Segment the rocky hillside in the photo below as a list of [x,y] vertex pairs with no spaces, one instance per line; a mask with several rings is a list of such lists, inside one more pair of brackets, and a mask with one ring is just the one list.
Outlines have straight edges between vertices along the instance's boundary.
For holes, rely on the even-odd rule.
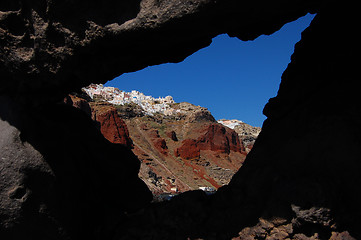
[[260,130],[240,121],[232,125],[228,124],[238,120],[221,120],[217,122],[207,109],[187,102],[176,103],[170,95],[164,98],[153,98],[137,91],[125,92],[116,88],[93,84],[83,90],[85,94],[74,96],[70,96],[72,105],[82,109],[90,115],[103,135],[111,142],[125,145],[131,148],[141,161],[140,177],[155,194],[163,193],[182,192],[189,190],[199,189],[214,190],[228,183],[236,171],[241,167],[246,155],[252,147],[253,143]]
[[261,127],[254,127],[248,124],[238,120],[232,120],[220,119],[222,120],[218,120],[218,123],[224,124],[223,125],[235,130],[238,134],[242,141],[247,153],[251,150],[258,136],[261,131]]

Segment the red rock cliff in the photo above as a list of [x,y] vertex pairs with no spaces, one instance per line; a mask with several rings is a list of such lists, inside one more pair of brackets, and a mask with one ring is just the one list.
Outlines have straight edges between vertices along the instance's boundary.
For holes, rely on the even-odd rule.
[[129,134],[127,126],[123,120],[118,116],[115,108],[107,104],[97,103],[91,103],[92,113],[92,119],[99,123],[99,127],[101,132],[106,139],[113,143],[121,144],[129,147],[133,147],[133,144]]
[[188,159],[186,160],[194,159],[198,159],[200,156],[200,149],[196,141],[192,139],[186,139],[182,142],[182,146],[175,150],[175,155],[176,157],[180,157],[183,159]]
[[217,151],[225,153],[230,153],[230,151],[239,152],[244,152],[245,150],[239,138],[237,133],[233,130],[225,127],[219,124],[214,123],[205,127],[200,131],[204,134],[198,138],[197,142],[201,150],[208,150]]
[[186,139],[182,142],[182,146],[175,150],[175,155],[184,159],[192,159],[199,158],[200,154],[200,150],[210,150],[215,152],[226,153],[228,154],[232,151],[241,153],[245,153],[244,147],[239,138],[237,133],[233,130],[225,127],[218,123],[214,123],[204,127],[199,131],[201,135],[195,140],[191,139]]

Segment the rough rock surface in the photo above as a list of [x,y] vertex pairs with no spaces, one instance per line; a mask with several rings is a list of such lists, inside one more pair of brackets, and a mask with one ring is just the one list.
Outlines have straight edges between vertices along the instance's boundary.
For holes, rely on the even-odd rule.
[[230,151],[239,152],[244,152],[245,150],[238,135],[234,130],[224,127],[219,124],[213,124],[204,127],[204,130],[200,130],[204,133],[197,141],[200,149],[204,150],[208,150],[217,151],[230,154]]
[[147,133],[150,138],[152,143],[157,150],[163,154],[166,155],[168,154],[168,148],[165,139],[160,137],[159,133],[157,129],[150,129]]
[[174,141],[178,141],[178,139],[175,131],[171,130],[173,131],[167,132],[167,136]]
[[64,103],[70,105],[71,105],[77,108],[82,110],[83,111],[88,115],[90,116],[92,115],[92,111],[90,106],[88,102],[84,99],[70,94],[64,98]]
[[129,136],[129,132],[125,123],[118,115],[118,111],[110,104],[102,102],[93,102],[92,99],[84,95],[80,97],[70,94],[64,100],[64,104],[70,105],[83,111],[88,115],[92,117],[96,124],[95,124],[105,138],[112,143],[121,144],[130,148],[134,147],[133,146],[132,141]]
[[[296,221],[297,231],[289,236],[294,239],[324,239],[361,238],[359,223],[361,218],[361,195],[360,191],[361,123],[358,62],[360,52],[357,34],[359,15],[356,1],[293,0],[253,1],[226,0],[160,1],[151,0],[133,1],[59,1],[55,0],[25,1],[4,0],[0,2],[1,143],[0,234],[1,239],[188,239],[230,239],[247,227],[257,226],[260,218],[267,219],[280,218],[282,223]],[[214,36],[224,32],[246,41],[262,34],[271,34],[287,22],[294,20],[308,12],[318,13],[311,25],[304,33],[283,76],[277,97],[270,100],[263,111],[267,117],[262,131],[244,165],[228,185],[211,197],[200,191],[186,193],[169,202],[154,205],[128,217],[125,221],[117,220],[125,210],[144,206],[149,199],[147,191],[136,176],[139,165],[131,153],[119,145],[109,144],[94,128],[89,118],[65,107],[56,107],[54,102],[61,101],[66,94],[89,84],[104,82],[124,72],[134,71],[155,64],[180,61],[195,51],[209,44]],[[271,236],[268,231],[265,238],[283,239],[286,235]],[[113,157],[122,156],[122,162]],[[290,234],[289,226],[283,232]]]
[[198,130],[200,132],[200,136],[196,140],[192,139],[186,139],[182,141],[182,145],[176,150],[175,154],[180,157],[184,159],[198,159],[200,156],[200,150],[209,150],[215,152],[226,153],[228,154],[232,151],[241,153],[245,151],[245,150],[239,138],[237,133],[233,130],[225,127],[219,124],[215,123],[216,124],[209,124]]
[[[221,33],[226,33],[244,40],[253,39],[262,34],[270,34],[278,29],[284,24],[314,10],[319,1],[314,0],[285,2],[281,0],[256,2],[251,1],[227,0],[218,1],[210,0],[174,1],[142,0],[128,0],[122,1],[108,0],[100,2],[92,1],[63,1],[41,0],[36,2],[28,1],[15,1],[5,0],[0,3],[0,71],[2,79],[0,92],[10,94],[25,103],[32,104],[61,98],[70,92],[93,83],[105,82],[123,73],[138,70],[151,65],[167,62],[178,62],[197,50],[210,44],[212,38]],[[56,93],[48,90],[58,89]]]
[[129,132],[128,131],[127,126],[123,120],[118,116],[117,111],[114,107],[108,104],[104,103],[97,103],[91,102],[92,119],[97,122],[100,130],[104,137],[112,143],[121,144],[130,148],[134,147],[133,146],[132,141],[129,136]]
[[180,157],[183,159],[190,160],[195,159],[199,159],[200,155],[200,149],[198,145],[196,140],[190,139],[186,139],[182,141],[182,145],[178,148],[177,148],[175,152],[175,156]]
[[253,147],[256,140],[258,136],[261,131],[261,129],[260,127],[256,127],[250,126],[251,125],[244,123],[240,123],[242,124],[237,125],[234,129],[238,134],[242,141],[245,147],[246,152],[250,152],[250,151]]
[[104,237],[123,216],[125,211],[133,211],[141,205],[146,205],[152,198],[151,194],[144,183],[137,176],[140,165],[139,161],[129,149],[118,144],[113,144],[109,142],[101,135],[88,115],[77,109],[64,104],[48,106],[36,109],[27,109],[8,98],[1,97],[0,116],[0,184],[0,239],[80,239],[98,239]]

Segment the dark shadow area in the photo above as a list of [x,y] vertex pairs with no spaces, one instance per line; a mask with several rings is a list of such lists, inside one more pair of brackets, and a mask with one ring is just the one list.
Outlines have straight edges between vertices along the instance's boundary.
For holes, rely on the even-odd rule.
[[[361,103],[357,93],[356,66],[354,60],[357,54],[354,50],[355,43],[349,46],[352,30],[344,24],[353,20],[345,9],[342,22],[334,18],[338,8],[333,6],[318,13],[311,25],[302,35],[302,40],[296,45],[292,60],[282,77],[282,82],[277,97],[271,99],[265,108],[264,113],[268,118],[263,125],[263,129],[245,163],[228,186],[220,188],[217,193],[209,197],[198,190],[179,195],[168,202],[153,205],[143,213],[132,217],[124,228],[120,229],[116,239],[147,238],[151,236],[160,239],[198,239],[230,239],[237,236],[244,240],[251,236],[255,239],[264,239],[268,236],[272,236],[276,239],[293,238],[342,239],[350,239],[359,238],[360,232],[357,221],[360,217],[360,208],[358,202],[361,198],[359,189],[361,165],[356,161],[361,155],[360,149],[359,126],[361,122]],[[338,37],[330,39],[329,32],[334,32]],[[347,136],[348,141],[336,141],[343,136]]]
[[[10,198],[17,202],[16,207],[7,209],[9,215],[21,214],[21,222],[18,218],[9,232],[2,228],[4,239],[18,239],[22,238],[43,239],[47,236],[58,239],[67,236],[76,239],[84,238],[91,239],[105,239],[114,224],[124,217],[124,213],[133,211],[149,203],[153,197],[145,185],[137,176],[140,164],[138,159],[129,149],[118,144],[112,144],[103,137],[88,115],[81,111],[70,106],[62,104],[49,105],[36,109],[25,109],[11,100],[2,97],[0,114],[3,128],[1,141],[7,144],[1,146],[2,158],[7,159],[10,154],[15,171],[2,169],[2,175],[8,178],[2,184],[1,193],[2,199],[6,198],[8,189],[10,189]],[[2,219],[10,218],[5,214]],[[3,131],[9,131],[8,135]]]
[[[49,8],[50,10],[48,13],[50,17],[57,21],[62,23],[64,27],[81,34],[85,34],[85,30],[90,27],[88,23],[92,22],[100,26],[105,27],[106,25],[114,23],[120,25],[127,21],[136,17],[140,10],[140,0],[131,0],[119,1],[115,0],[107,1],[101,1],[95,2],[83,0],[79,1],[53,1]],[[77,18],[77,22],[73,20]]]

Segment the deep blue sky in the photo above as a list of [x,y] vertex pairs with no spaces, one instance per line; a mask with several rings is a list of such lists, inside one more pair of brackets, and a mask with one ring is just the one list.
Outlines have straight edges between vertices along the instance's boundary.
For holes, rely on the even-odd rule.
[[208,108],[216,119],[238,119],[254,126],[261,126],[265,118],[262,111],[269,98],[276,96],[282,74],[290,61],[290,57],[293,52],[295,43],[300,40],[301,33],[309,24],[314,16],[309,14],[294,22],[286,24],[282,29],[270,36],[261,36],[253,41],[244,42],[226,35],[221,35],[215,38],[210,46],[200,50],[187,58],[183,62],[175,64],[171,63],[149,67],[137,72],[124,74],[107,83],[106,86],[114,86],[125,91],[137,90],[145,94],[155,97],[171,95],[176,102],[188,102]]

